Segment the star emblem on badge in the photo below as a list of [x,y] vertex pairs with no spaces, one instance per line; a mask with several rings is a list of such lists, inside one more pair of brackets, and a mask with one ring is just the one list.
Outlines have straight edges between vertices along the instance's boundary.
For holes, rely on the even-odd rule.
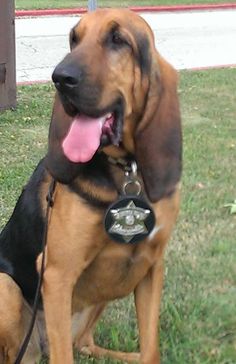
[[109,233],[113,233],[121,235],[125,242],[128,243],[132,240],[134,236],[141,234],[148,234],[149,232],[146,225],[145,226],[145,221],[151,212],[151,210],[136,206],[133,200],[130,200],[126,206],[114,209],[114,208],[110,210],[111,215],[113,220],[113,223],[109,229]]

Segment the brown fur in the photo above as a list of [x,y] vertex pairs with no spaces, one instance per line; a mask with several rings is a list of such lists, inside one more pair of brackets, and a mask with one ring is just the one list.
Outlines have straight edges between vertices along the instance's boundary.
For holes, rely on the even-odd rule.
[[[72,341],[80,352],[98,357],[106,356],[126,362],[138,362],[142,364],[160,364],[160,355],[158,345],[158,328],[163,276],[164,251],[177,217],[179,208],[179,183],[181,167],[181,136],[180,119],[177,92],[177,73],[155,50],[153,33],[143,19],[127,10],[100,10],[84,16],[71,33],[71,52],[63,62],[73,62],[81,68],[85,66],[89,68],[89,72],[80,92],[84,102],[83,107],[91,103],[88,89],[95,90],[93,96],[95,110],[102,110],[114,103],[118,95],[122,95],[125,102],[122,142],[118,147],[113,145],[102,148],[105,154],[117,158],[132,153],[137,162],[145,194],[149,200],[155,213],[157,224],[150,236],[139,244],[118,244],[112,241],[105,232],[103,225],[104,211],[89,205],[82,196],[74,192],[65,184],[57,183],[54,198],[54,205],[50,214],[46,255],[46,264],[42,291],[50,353],[50,364],[73,364]],[[116,166],[110,166],[110,171],[115,185],[100,186],[86,178],[78,178],[77,166],[68,162],[62,152],[61,143],[73,118],[70,114],[70,110],[65,111],[60,98],[56,95],[49,138],[49,148],[47,159],[48,177],[41,185],[41,207],[45,211],[45,199],[51,175],[59,181],[65,176],[69,176],[75,186],[84,193],[103,202],[115,201],[124,177],[124,171]],[[93,330],[104,308],[109,301],[126,296],[134,292],[140,338],[140,353],[115,352],[98,347],[93,340]],[[104,51],[103,43],[106,36],[117,23],[122,34],[131,45],[118,52]],[[19,320],[19,307],[14,309],[17,317],[11,318],[17,327],[11,329],[9,317],[5,321],[6,328],[0,326],[0,333],[9,330],[16,332],[21,326],[16,324]],[[22,298],[15,298],[15,304],[21,305]],[[37,262],[40,267],[41,254]],[[146,58],[142,60],[142,50]],[[17,333],[17,338],[23,336]]]

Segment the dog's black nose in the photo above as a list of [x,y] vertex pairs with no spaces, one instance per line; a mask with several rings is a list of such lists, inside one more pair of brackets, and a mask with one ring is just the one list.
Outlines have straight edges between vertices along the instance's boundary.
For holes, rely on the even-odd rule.
[[65,89],[63,88],[72,89],[76,87],[77,87],[81,79],[81,73],[77,67],[73,66],[67,66],[69,65],[64,66],[60,63],[55,69],[52,75],[52,79],[57,89]]

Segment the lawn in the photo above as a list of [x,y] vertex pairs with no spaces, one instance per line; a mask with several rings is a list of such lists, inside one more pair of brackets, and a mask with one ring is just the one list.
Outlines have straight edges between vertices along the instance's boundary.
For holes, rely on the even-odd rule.
[[[236,364],[236,246],[235,242],[236,218],[224,205],[234,201],[236,197],[236,170],[235,166],[236,146],[236,69],[226,69],[196,72],[181,72],[181,80],[179,90],[182,108],[184,140],[184,168],[182,182],[182,203],[180,216],[166,255],[165,283],[161,314],[161,340],[162,364]],[[48,85],[19,87],[17,111],[8,111],[0,115],[1,156],[0,161],[0,225],[4,225],[12,210],[16,199],[40,157],[45,153],[47,141],[47,130],[50,118],[53,89]],[[137,350],[137,330],[132,297],[110,304],[96,331],[96,339],[98,343],[114,349]],[[94,360],[82,357],[79,363],[116,363],[110,360]]]
[[[130,0],[126,1],[122,0],[97,0],[97,5],[100,7],[114,7],[118,6],[122,7],[133,6],[140,6],[147,5],[145,6],[169,5],[192,4],[215,4],[228,2],[229,3],[235,3],[235,1],[230,0],[224,1],[226,0]],[[88,3],[88,0],[15,0],[16,9],[33,9],[56,8],[65,8],[86,7]]]

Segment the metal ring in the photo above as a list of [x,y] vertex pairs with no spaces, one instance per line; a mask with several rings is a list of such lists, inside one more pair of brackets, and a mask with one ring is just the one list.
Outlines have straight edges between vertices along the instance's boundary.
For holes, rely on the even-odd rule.
[[137,190],[136,194],[135,192],[134,194],[138,196],[139,195],[140,195],[142,188],[140,182],[137,180],[134,181],[132,180],[125,182],[122,189],[123,189],[124,196],[125,195],[127,195],[126,188],[128,185],[133,184],[136,186]]

